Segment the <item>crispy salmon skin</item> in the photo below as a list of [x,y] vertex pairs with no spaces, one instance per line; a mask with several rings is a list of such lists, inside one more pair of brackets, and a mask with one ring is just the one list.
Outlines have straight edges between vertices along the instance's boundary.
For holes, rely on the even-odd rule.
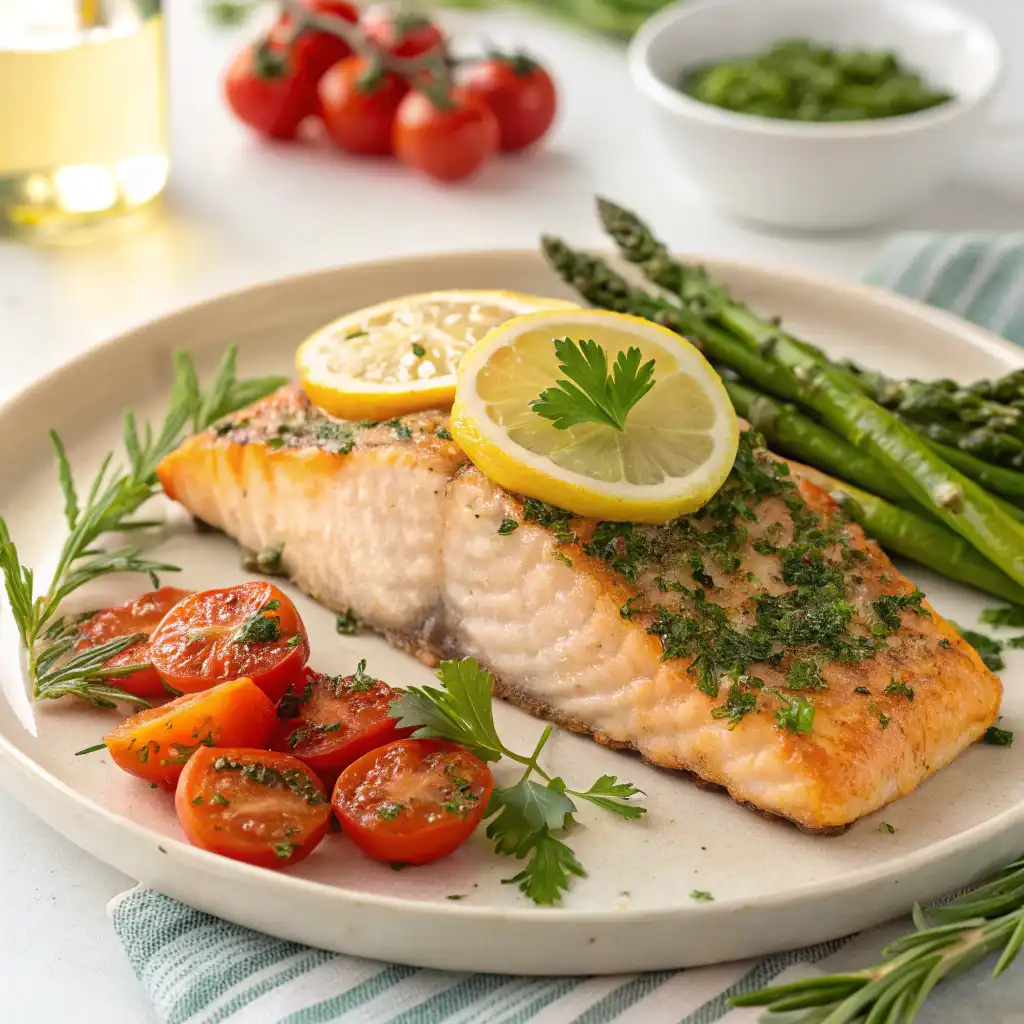
[[657,527],[583,520],[501,489],[473,468],[447,434],[445,412],[426,412],[378,424],[348,423],[323,416],[294,384],[184,443],[158,467],[164,490],[198,518],[256,551],[282,546],[283,569],[304,591],[333,609],[351,612],[367,626],[429,663],[443,657],[472,655],[492,670],[503,698],[612,746],[634,749],[654,766],[686,770],[725,788],[736,800],[814,831],[840,828],[909,792],[976,740],[997,717],[1001,682],[857,525],[845,522],[829,495],[765,449],[753,431],[743,433],[734,471],[718,494],[700,512]]

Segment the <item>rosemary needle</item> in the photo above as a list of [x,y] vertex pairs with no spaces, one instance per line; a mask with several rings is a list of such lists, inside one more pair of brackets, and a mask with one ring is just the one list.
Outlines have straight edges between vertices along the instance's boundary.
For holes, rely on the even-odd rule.
[[883,950],[883,961],[859,971],[822,976],[759,990],[730,1000],[730,1005],[739,1007],[760,1006],[775,1014],[807,1009],[813,1011],[790,1021],[794,1024],[910,1024],[940,980],[970,967],[990,953],[1002,950],[992,973],[995,978],[1011,964],[1024,944],[1024,857],[1008,865],[983,885],[949,902],[925,910],[916,905],[912,914],[917,931],[898,940]]
[[229,346],[208,389],[202,393],[191,358],[181,350],[173,352],[175,373],[169,410],[156,433],[148,423],[140,429],[132,413],[126,410],[123,419],[124,466],[116,466],[113,451],[104,458],[84,497],[80,495],[62,439],[51,431],[68,532],[49,583],[39,593],[33,571],[23,564],[7,525],[0,515],[0,570],[22,645],[27,654],[34,699],[51,699],[70,694],[98,706],[113,707],[121,700],[147,707],[146,702],[125,692],[112,681],[145,666],[129,665],[112,670],[104,667],[109,659],[139,641],[141,634],[118,638],[72,655],[77,619],[67,620],[58,612],[63,601],[86,584],[106,575],[125,572],[148,575],[154,587],[159,587],[158,573],[174,571],[179,567],[148,559],[136,545],[105,549],[96,545],[105,535],[130,532],[156,525],[153,521],[133,518],[140,507],[160,490],[155,468],[163,457],[174,450],[188,431],[201,431],[226,414],[255,401],[281,386],[285,378],[269,377],[246,381],[236,380],[236,346]]

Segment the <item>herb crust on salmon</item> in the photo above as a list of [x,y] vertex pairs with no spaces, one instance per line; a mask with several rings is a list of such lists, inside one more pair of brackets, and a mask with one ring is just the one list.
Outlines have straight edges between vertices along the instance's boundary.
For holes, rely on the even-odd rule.
[[839,828],[909,792],[981,736],[997,717],[1002,685],[978,657],[857,525],[845,521],[831,498],[793,466],[767,452],[755,432],[743,433],[734,469],[722,489],[698,512],[659,526],[582,520],[539,502],[505,492],[474,468],[448,436],[444,411],[420,413],[377,424],[337,421],[316,410],[293,384],[186,442],[159,465],[163,489],[198,518],[255,551],[280,549],[281,569],[313,598],[360,621],[426,662],[470,654],[493,671],[501,697],[614,747],[634,749],[654,766],[686,770],[725,788],[736,800],[815,831]]

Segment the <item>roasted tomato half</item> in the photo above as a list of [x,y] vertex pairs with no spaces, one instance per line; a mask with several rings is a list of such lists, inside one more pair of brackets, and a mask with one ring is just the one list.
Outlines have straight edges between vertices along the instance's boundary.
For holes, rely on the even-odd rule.
[[[80,652],[115,638],[132,634],[144,634],[148,637],[172,608],[192,592],[172,587],[164,587],[147,593],[127,603],[98,611],[76,627],[76,634],[79,638],[74,649]],[[128,675],[112,677],[111,682],[136,696],[148,699],[166,696],[170,693],[151,664],[148,639],[138,641],[108,660],[103,667],[107,669],[123,669],[140,666]]]
[[150,637],[150,653],[154,668],[169,685],[181,692],[197,692],[224,680],[247,676],[276,702],[298,678],[308,658],[309,651],[305,628],[294,605],[282,591],[268,581],[253,581],[234,587],[197,593],[178,604]]
[[379,861],[414,865],[425,864],[447,856],[469,837],[482,819],[493,788],[493,777],[487,765],[465,748],[452,743],[426,739],[402,739],[364,755],[341,773],[333,791],[333,809],[343,831],[363,853]]
[[341,770],[369,751],[412,733],[412,729],[398,730],[396,721],[389,716],[390,705],[401,694],[385,683],[366,675],[364,660],[353,675],[332,677],[307,668],[299,685],[283,698],[279,706],[279,714],[296,716],[280,718],[271,743],[273,749],[290,753],[315,770],[327,785],[332,785]]
[[192,845],[258,866],[277,868],[289,866],[306,858],[326,834],[330,817],[330,804],[322,783],[310,769],[291,755],[255,749],[203,749],[189,760],[179,780],[174,800],[180,824]]
[[220,684],[208,690],[182,696],[160,707],[143,710],[130,717],[104,737],[104,742],[114,762],[128,773],[168,789],[175,786],[185,764],[197,750],[222,746],[265,746],[277,721],[274,705],[258,686],[245,677]]

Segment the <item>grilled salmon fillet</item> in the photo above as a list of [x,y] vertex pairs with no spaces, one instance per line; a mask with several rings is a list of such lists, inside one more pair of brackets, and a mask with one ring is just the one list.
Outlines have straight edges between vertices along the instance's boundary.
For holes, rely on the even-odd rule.
[[198,518],[255,551],[283,546],[283,569],[302,590],[334,610],[353,612],[361,622],[425,661],[470,654],[493,671],[501,697],[608,745],[635,750],[654,766],[686,770],[727,790],[734,799],[812,830],[835,830],[909,792],[983,734],[998,714],[1002,684],[857,525],[845,522],[828,494],[765,449],[754,432],[743,433],[735,468],[721,491],[699,512],[661,527],[575,519],[550,506],[506,492],[477,471],[449,438],[444,412],[427,412],[372,425],[333,420],[312,407],[299,387],[292,385],[188,441],[163,461],[158,472],[165,491]]

